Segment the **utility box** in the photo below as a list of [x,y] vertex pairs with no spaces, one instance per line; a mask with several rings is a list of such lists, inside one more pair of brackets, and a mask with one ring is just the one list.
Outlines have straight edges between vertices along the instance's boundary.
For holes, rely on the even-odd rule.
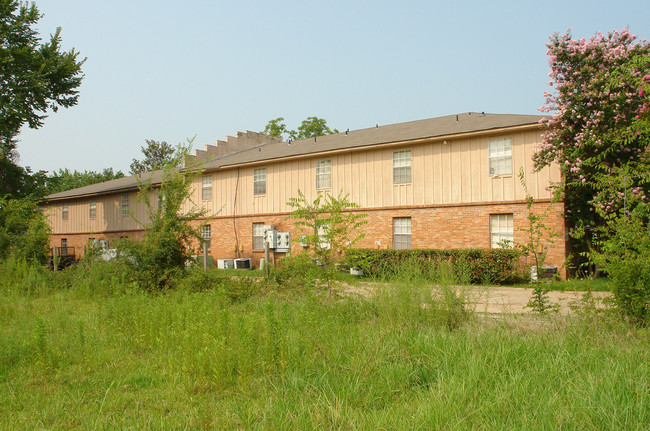
[[264,239],[267,244],[268,244],[270,250],[271,249],[275,249],[277,246],[277,242],[278,232],[274,229],[264,230]]
[[277,252],[286,253],[290,251],[291,243],[290,232],[277,232],[276,239],[276,244],[275,251]]

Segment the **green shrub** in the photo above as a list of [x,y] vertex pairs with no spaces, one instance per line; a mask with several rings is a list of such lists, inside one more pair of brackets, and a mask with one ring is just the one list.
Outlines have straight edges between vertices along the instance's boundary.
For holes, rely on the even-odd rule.
[[314,288],[316,284],[316,280],[324,276],[324,271],[322,267],[318,266],[310,256],[304,253],[301,253],[294,256],[287,257],[278,261],[277,265],[269,267],[269,281],[276,285],[281,290],[301,290]]
[[602,242],[600,252],[594,254],[595,261],[608,273],[617,308],[626,316],[636,323],[647,325],[650,321],[650,208],[646,205],[639,205],[627,214],[622,213],[608,220],[609,232],[609,237]]
[[351,249],[346,253],[348,266],[361,268],[366,276],[383,279],[389,279],[403,278],[404,274],[434,280],[439,277],[440,265],[444,263],[450,263],[455,276],[461,283],[504,284],[514,283],[516,276],[515,269],[517,260],[520,255],[519,251],[508,249],[452,249],[448,250],[426,249],[396,250],[376,249]]

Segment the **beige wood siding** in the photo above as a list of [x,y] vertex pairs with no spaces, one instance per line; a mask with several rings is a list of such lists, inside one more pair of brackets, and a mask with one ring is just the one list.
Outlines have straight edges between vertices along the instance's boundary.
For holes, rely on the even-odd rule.
[[[54,234],[75,233],[87,233],[91,236],[95,233],[118,230],[132,230],[142,228],[130,215],[122,216],[121,211],[121,193],[89,198],[80,198],[49,204],[46,212]],[[148,212],[145,204],[136,200],[137,192],[128,192],[129,200],[129,211],[134,217],[143,222],[148,221]],[[96,217],[91,219],[89,215],[89,204],[91,200],[96,200]],[[62,204],[68,204],[68,221],[62,220]],[[157,206],[157,193],[151,192],[151,201],[153,205]]]
[[[337,195],[341,190],[363,208],[515,201],[524,199],[524,191],[518,177],[519,167],[525,167],[529,192],[537,199],[552,197],[548,187],[551,182],[560,182],[560,172],[557,166],[547,167],[538,172],[533,171],[532,155],[541,138],[539,130],[532,129],[510,133],[498,133],[395,147],[367,149],[362,151],[340,152],[327,156],[270,162],[266,164],[217,170],[209,173],[213,180],[212,200],[201,200],[201,176],[194,181],[190,201],[184,205],[185,212],[195,205],[206,209],[208,215],[224,216],[289,212],[288,199],[296,196],[299,188],[310,201],[316,198],[316,161],[331,160],[331,189],[323,191]],[[89,219],[89,198],[68,200],[69,221],[61,220],[61,202],[50,203],[50,219],[54,233],[95,232],[137,229],[141,226],[131,218],[120,214],[120,193],[97,197],[97,215],[95,219]],[[512,174],[499,177],[490,177],[488,153],[489,139],[509,136],[512,140]],[[411,149],[411,183],[393,184],[393,151]],[[258,196],[253,195],[253,170],[266,167],[266,193]],[[136,202],[136,192],[129,192],[130,209],[138,220],[147,220],[145,204]],[[151,198],[156,205],[157,197]]]
[[[558,167],[548,167],[533,173],[532,155],[540,137],[538,131],[532,130],[507,134],[486,135],[477,137],[393,148],[387,148],[334,154],[329,157],[273,162],[263,165],[239,168],[239,185],[236,209],[236,215],[288,212],[292,209],[287,204],[289,198],[296,196],[299,188],[310,201],[316,198],[316,162],[320,160],[331,160],[331,189],[322,191],[336,195],[341,190],[362,207],[371,208],[382,207],[512,201],[524,199],[524,192],[518,177],[519,167],[525,167],[529,192],[537,199],[552,197],[548,187],[550,181],[556,182],[561,179]],[[211,214],[232,215],[234,200],[237,169],[219,170],[214,175],[217,192],[214,202],[202,201]],[[491,138],[511,137],[513,174],[496,177],[489,176],[488,142]],[[411,149],[412,183],[393,184],[393,151]],[[266,194],[253,196],[253,170],[261,167],[266,168]],[[200,178],[195,184],[197,198],[200,191]]]

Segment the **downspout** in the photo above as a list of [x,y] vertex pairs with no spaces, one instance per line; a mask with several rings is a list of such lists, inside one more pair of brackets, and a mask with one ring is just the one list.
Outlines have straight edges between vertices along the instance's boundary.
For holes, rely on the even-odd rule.
[[240,259],[240,253],[236,223],[236,207],[237,201],[238,189],[240,174],[240,169],[238,166],[237,170],[237,174],[235,192],[234,196],[232,216],[233,224],[233,228],[235,240],[235,249],[236,257]]

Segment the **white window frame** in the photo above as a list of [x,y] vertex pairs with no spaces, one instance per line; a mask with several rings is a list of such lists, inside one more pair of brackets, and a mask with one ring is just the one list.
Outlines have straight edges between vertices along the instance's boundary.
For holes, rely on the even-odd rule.
[[121,213],[122,216],[126,216],[129,215],[129,195],[127,194],[122,194],[120,203]]
[[201,196],[202,200],[211,200],[212,198],[212,192],[213,180],[211,175],[206,175],[202,177],[201,190]]
[[401,150],[393,152],[393,184],[412,183],[412,165],[411,150],[409,149],[407,150]]
[[318,233],[318,241],[317,245],[319,249],[324,250],[329,250],[331,247],[330,239],[328,238],[330,225],[327,223],[322,223],[318,228],[317,235]]
[[254,169],[253,176],[253,186],[254,190],[253,191],[255,196],[262,195],[266,195],[266,168],[260,168]]
[[264,250],[264,239],[265,223],[252,223],[252,234],[253,232],[252,240],[253,238],[252,247],[253,250]]
[[320,160],[316,162],[316,190],[326,190],[331,189],[331,160]]
[[96,214],[97,204],[96,200],[90,200],[89,203],[89,217],[90,219],[94,219],[96,218]]
[[211,225],[207,224],[201,227],[201,236],[204,242],[207,242],[207,248],[210,249],[211,247]]
[[512,244],[514,240],[514,234],[513,213],[506,213],[504,214],[490,214],[490,240],[491,248],[503,248],[504,242],[502,241],[506,241],[510,244]]
[[502,138],[490,139],[488,142],[489,146],[488,150],[489,160],[489,175],[493,177],[498,177],[504,175],[512,175],[512,138],[508,137]]
[[69,208],[67,204],[62,204],[61,209],[61,216],[63,221],[67,221],[69,218]]
[[411,228],[412,226],[412,222],[411,217],[394,217],[393,220],[393,249],[411,249],[412,232]]

